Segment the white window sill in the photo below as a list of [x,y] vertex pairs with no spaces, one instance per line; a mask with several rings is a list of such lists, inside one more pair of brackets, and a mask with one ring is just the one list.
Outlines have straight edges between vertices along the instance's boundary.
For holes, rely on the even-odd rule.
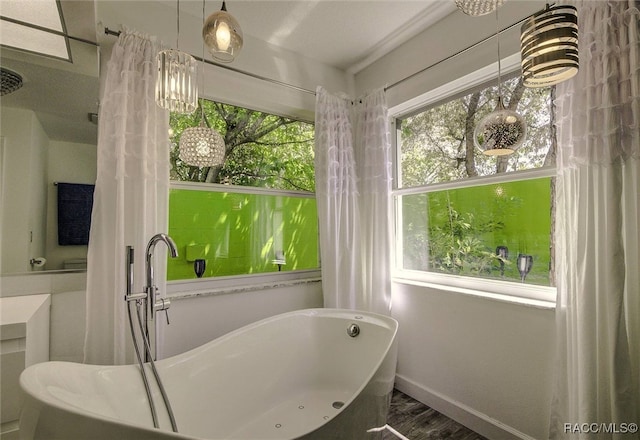
[[543,309],[556,309],[556,289],[551,287],[536,286],[498,280],[490,280],[450,275],[408,271],[398,272],[391,280],[396,283],[418,286],[436,290],[458,293],[498,301],[516,304]]
[[172,281],[167,281],[167,296],[171,299],[181,299],[204,296],[222,295],[293,286],[303,284],[321,282],[321,270],[300,270],[287,272],[278,272],[240,276],[212,277],[188,280]]

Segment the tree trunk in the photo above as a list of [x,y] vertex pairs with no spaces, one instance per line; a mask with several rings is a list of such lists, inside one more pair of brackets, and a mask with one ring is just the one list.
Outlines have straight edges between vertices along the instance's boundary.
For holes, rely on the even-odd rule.
[[[516,86],[511,94],[508,105],[506,108],[513,111],[516,111],[518,105],[522,98],[525,88],[522,76],[516,85]],[[506,173],[508,165],[510,156],[508,155],[506,156],[498,156],[496,164],[496,173]]]
[[507,108],[507,109],[511,110],[516,111],[519,103],[522,98],[525,88],[523,81],[523,77],[520,77],[518,82],[516,86],[511,94]]
[[504,155],[502,156],[498,156],[497,158],[496,169],[496,173],[504,173],[507,171],[507,167],[509,163],[509,161],[510,155]]
[[469,101],[465,123],[465,137],[466,141],[465,152],[465,167],[468,177],[472,177],[477,176],[477,172],[475,164],[474,143],[475,115],[477,111],[481,92],[474,92],[471,96]]
[[221,166],[209,167],[205,181],[207,183],[219,183],[218,180],[218,176],[222,166],[220,165]]

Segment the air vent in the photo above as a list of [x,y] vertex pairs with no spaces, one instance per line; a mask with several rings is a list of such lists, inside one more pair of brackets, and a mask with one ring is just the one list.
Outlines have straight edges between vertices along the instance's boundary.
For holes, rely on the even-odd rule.
[[0,68],[1,86],[1,96],[6,95],[15,91],[22,87],[23,83],[22,77],[18,74],[14,72],[4,68]]

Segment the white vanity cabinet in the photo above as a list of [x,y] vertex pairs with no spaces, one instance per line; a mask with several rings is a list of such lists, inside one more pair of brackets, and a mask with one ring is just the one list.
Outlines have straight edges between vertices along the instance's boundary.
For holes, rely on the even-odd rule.
[[0,298],[0,398],[1,402],[0,415],[1,420],[0,433],[1,440],[10,440],[18,437],[18,422],[22,400],[22,392],[19,385],[19,376],[24,369],[30,365],[49,360],[50,305],[51,299],[49,294],[30,295]]

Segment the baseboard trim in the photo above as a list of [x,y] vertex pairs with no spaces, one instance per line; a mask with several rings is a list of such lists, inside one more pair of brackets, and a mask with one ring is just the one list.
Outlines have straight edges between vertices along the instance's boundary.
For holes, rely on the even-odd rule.
[[483,436],[489,439],[510,440],[535,440],[534,438],[483,413],[420,384],[404,376],[396,374],[395,387],[400,391],[406,394],[463,425]]

